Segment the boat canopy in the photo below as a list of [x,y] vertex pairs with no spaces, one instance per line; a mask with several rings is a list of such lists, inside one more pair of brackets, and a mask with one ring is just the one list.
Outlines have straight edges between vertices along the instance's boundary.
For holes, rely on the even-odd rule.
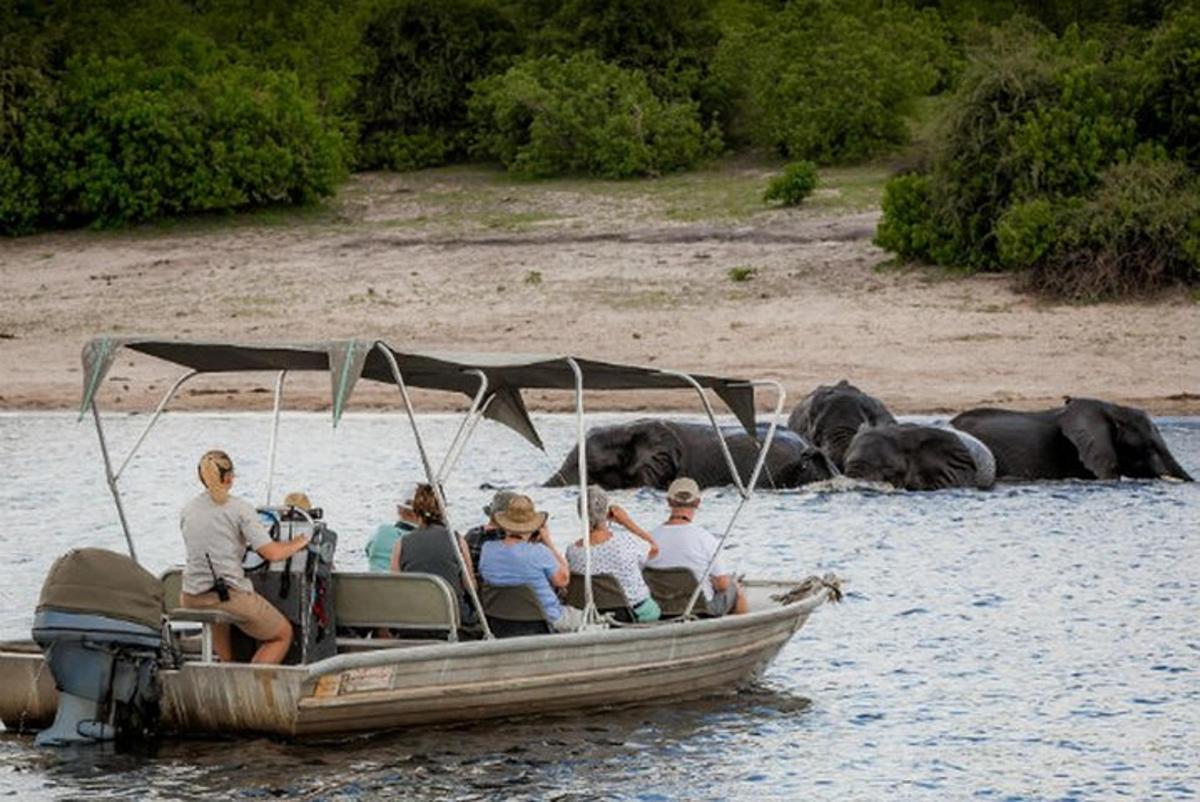
[[393,384],[395,378],[384,350],[390,352],[408,386],[474,395],[479,389],[481,375],[487,378],[486,416],[515,430],[540,449],[543,445],[521,396],[521,389],[576,389],[576,377],[570,360],[580,369],[585,390],[689,389],[698,386],[715,391],[751,435],[755,432],[754,387],[748,380],[677,372],[559,355],[425,351],[400,351],[373,337],[299,343],[268,344],[188,341],[104,336],[91,339],[82,350],[84,385],[80,413],[87,411],[120,350],[126,349],[151,356],[203,373],[254,371],[326,371],[330,372],[333,422],[337,424],[358,378]]

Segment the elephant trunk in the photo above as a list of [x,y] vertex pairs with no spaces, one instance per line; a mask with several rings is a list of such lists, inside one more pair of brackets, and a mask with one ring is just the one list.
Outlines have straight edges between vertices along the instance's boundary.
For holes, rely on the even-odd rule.
[[1193,477],[1179,464],[1169,452],[1165,452],[1155,461],[1161,464],[1155,466],[1160,469],[1157,471],[1160,478],[1172,478],[1186,482],[1190,482],[1194,481]]

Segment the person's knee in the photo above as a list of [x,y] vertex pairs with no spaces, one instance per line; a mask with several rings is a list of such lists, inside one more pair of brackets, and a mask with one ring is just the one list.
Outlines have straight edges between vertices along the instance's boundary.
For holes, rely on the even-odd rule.
[[290,642],[293,636],[293,628],[290,622],[284,617],[277,627],[271,639],[273,641],[285,641]]

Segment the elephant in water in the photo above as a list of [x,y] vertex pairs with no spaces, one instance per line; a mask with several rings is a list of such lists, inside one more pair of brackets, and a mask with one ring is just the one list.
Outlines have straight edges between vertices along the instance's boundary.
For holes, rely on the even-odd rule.
[[952,419],[952,425],[974,435],[985,443],[995,455],[999,477],[1017,479],[1114,479],[1122,476],[1134,478],[1174,478],[1190,482],[1192,478],[1173,457],[1153,422],[1143,411],[1095,399],[1067,398],[1064,407],[1036,412],[1024,412],[985,408],[965,412]]
[[821,385],[814,390],[793,409],[788,421],[788,428],[800,435],[825,453],[839,470],[844,470],[844,456],[852,440],[863,425],[872,426],[896,423],[895,419],[882,402],[843,380],[834,385]]
[[[693,478],[702,488],[734,483],[712,427],[707,423],[681,422],[641,419],[634,422],[593,428],[587,432],[586,449],[589,481],[607,489],[649,487],[664,489],[678,476]],[[794,433],[779,426],[756,486],[777,489],[795,487],[829,478],[836,473],[824,454]],[[721,431],[743,482],[749,480],[761,441],[754,441],[741,427],[723,427]],[[572,448],[557,472],[546,481],[545,486],[562,486],[578,484],[578,451]],[[758,438],[764,438],[767,426],[760,423]]]
[[854,437],[845,453],[845,475],[850,478],[883,482],[908,490],[933,490],[954,487],[974,487],[985,489],[992,487],[996,479],[995,461],[988,447],[970,434],[948,428],[905,423],[862,428]]

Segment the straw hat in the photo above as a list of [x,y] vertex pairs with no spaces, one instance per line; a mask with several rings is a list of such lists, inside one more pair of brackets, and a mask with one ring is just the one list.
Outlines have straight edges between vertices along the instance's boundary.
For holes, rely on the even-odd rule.
[[532,500],[528,496],[520,495],[515,495],[504,509],[496,512],[493,517],[498,527],[507,532],[518,534],[530,534],[540,529],[545,523],[548,517],[547,513],[537,511]]
[[312,509],[312,504],[306,494],[297,491],[289,493],[284,497],[283,504],[286,507],[293,507],[307,511]]

